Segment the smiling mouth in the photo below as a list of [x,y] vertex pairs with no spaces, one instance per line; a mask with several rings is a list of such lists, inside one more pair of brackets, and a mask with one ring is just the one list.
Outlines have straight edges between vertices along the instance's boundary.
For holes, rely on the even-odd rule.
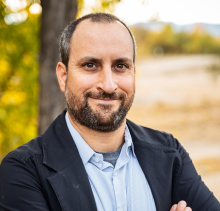
[[114,102],[118,100],[118,99],[104,98],[96,98],[90,97],[91,99],[99,101],[105,103],[110,102]]
[[88,99],[86,100],[90,100],[92,101],[96,104],[112,105],[121,101],[124,101],[125,97],[124,95],[120,93],[116,93],[114,92],[110,94],[104,92],[100,92],[94,93],[96,92],[92,93],[94,92],[89,92],[84,96]]

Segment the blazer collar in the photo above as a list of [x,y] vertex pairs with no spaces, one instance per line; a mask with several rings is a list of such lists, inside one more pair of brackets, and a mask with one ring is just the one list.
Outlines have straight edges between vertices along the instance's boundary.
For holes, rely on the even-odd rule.
[[148,145],[155,146],[159,148],[163,148],[167,146],[167,136],[168,134],[155,130],[138,125],[127,119],[126,123],[127,123],[129,130],[130,131],[133,143],[137,144],[139,143]]
[[80,158],[78,151],[69,131],[66,124],[65,117],[66,110],[64,110],[62,114],[58,116],[43,135],[43,163],[53,169],[57,171],[59,171],[63,169],[72,163],[76,160]]

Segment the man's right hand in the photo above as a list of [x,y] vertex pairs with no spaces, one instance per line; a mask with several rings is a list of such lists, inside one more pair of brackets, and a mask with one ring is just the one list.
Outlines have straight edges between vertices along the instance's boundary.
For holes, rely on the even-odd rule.
[[170,211],[191,211],[193,210],[189,207],[187,207],[187,205],[185,201],[180,201],[177,205],[175,204],[173,205]]

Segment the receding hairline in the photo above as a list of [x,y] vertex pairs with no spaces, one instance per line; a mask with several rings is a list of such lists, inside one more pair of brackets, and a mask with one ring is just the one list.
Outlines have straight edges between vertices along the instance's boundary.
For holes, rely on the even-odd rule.
[[119,20],[111,19],[111,21],[107,21],[104,19],[93,20],[90,16],[89,18],[84,19],[77,24],[75,29],[70,39],[70,53],[71,51],[71,46],[74,35],[75,33],[76,35],[77,29],[77,28],[85,22],[88,21],[88,22],[90,21],[91,23],[104,24],[119,24],[125,28],[126,32],[127,30],[128,35],[130,38],[132,46],[132,48],[134,48],[133,43],[133,41],[130,33],[125,25]]

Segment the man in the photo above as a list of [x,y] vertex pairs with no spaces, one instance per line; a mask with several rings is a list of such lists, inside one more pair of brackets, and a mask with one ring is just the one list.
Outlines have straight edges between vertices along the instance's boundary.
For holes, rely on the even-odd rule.
[[[185,150],[172,135],[139,126],[126,119],[126,115],[134,99],[135,87],[135,41],[130,31],[125,24],[114,16],[103,13],[98,13],[85,16],[71,23],[63,32],[60,45],[61,59],[57,66],[57,76],[61,91],[65,94],[67,108],[51,125],[45,133],[8,154],[1,164],[0,181],[0,210],[21,211],[47,211],[94,210],[117,211],[121,210],[136,211],[164,211],[168,210],[187,211],[192,209],[196,211],[220,210],[219,202],[202,182]],[[191,208],[187,207],[185,201]]]

